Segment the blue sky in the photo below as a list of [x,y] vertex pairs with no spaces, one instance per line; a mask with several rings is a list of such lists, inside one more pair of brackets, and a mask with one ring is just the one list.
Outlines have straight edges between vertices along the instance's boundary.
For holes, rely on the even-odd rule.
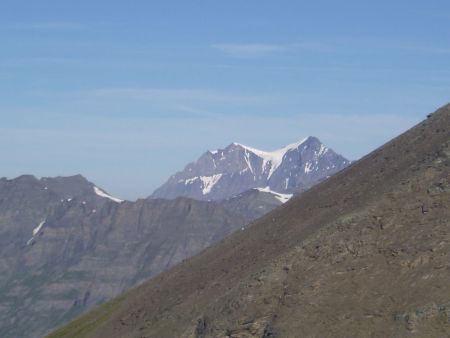
[[14,177],[26,173],[44,176],[82,174],[112,194],[129,199],[147,196],[170,175],[207,150],[222,147],[234,141],[270,150],[314,134],[331,147],[351,159],[356,159],[418,122],[427,114],[450,100],[450,3],[446,1],[263,1],[187,1],[47,1],[3,0],[0,5],[0,176]]

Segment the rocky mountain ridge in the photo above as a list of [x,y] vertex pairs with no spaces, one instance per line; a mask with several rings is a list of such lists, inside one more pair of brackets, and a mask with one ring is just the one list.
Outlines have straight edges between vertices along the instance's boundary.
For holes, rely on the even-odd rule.
[[87,310],[115,296],[193,255],[235,231],[245,227],[248,223],[285,202],[286,197],[266,191],[251,190],[222,202],[208,202],[182,198],[172,200],[154,199],[141,199],[134,202],[118,200],[81,176],[36,179],[29,174],[13,179],[0,178],[0,337],[39,338],[52,328],[66,322]]

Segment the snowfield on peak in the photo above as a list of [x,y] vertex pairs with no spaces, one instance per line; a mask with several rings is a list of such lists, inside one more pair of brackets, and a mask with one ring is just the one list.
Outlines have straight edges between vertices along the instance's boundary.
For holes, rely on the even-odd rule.
[[263,159],[263,169],[266,168],[267,163],[271,163],[270,171],[268,175],[269,179],[273,173],[281,164],[285,155],[288,151],[296,149],[309,138],[305,138],[298,142],[293,143],[279,149],[269,152],[250,147],[239,143],[232,143],[243,148],[253,153],[259,157]]

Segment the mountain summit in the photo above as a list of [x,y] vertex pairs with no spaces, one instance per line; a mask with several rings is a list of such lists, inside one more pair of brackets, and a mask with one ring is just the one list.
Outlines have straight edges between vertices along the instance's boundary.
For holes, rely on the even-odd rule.
[[151,198],[175,198],[181,196],[204,200],[219,200],[228,198],[253,188],[264,188],[281,193],[290,194],[305,190],[321,180],[336,173],[346,167],[351,162],[327,147],[315,137],[311,136],[300,141],[270,152],[260,150],[237,143],[232,143],[224,149],[206,152],[198,160],[187,165],[185,169],[170,177],[168,181],[152,194]]

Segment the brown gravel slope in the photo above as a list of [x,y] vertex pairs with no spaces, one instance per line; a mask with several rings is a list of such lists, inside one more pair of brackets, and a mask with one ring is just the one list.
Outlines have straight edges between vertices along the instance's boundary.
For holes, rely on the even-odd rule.
[[249,227],[120,297],[85,315],[54,333],[50,337],[319,337],[449,337],[450,331],[450,104],[433,114],[423,122],[365,157],[340,173],[272,212]]

